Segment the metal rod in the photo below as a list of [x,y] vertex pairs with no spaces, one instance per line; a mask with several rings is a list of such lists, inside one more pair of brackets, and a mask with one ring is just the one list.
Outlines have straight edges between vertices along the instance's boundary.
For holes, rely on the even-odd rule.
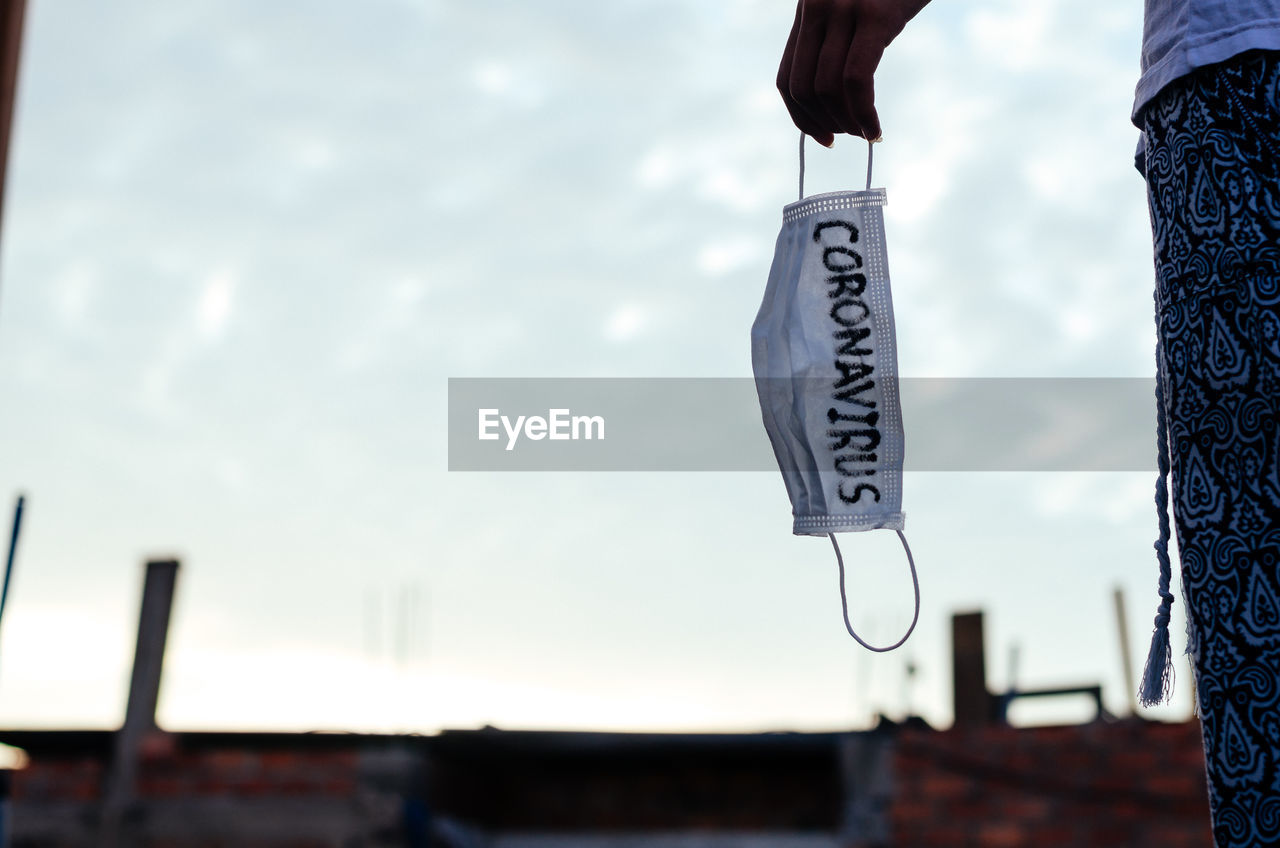
[[25,504],[25,496],[19,495],[15,508],[10,541],[8,551],[2,589],[0,589],[0,620],[2,620],[10,585],[20,533]]

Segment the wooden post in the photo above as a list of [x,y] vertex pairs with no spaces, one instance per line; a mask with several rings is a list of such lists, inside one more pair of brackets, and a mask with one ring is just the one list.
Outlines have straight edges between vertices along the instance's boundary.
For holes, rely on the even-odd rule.
[[988,723],[992,717],[992,701],[986,686],[983,612],[976,612],[955,614],[952,619],[953,659],[954,724],[958,726],[974,726]]
[[1119,637],[1128,715],[1135,715],[1137,711],[1137,689],[1133,672],[1131,653],[1128,635],[1127,621],[1124,597],[1122,587],[1116,586],[1113,594]]
[[124,822],[129,806],[133,802],[140,749],[146,737],[158,731],[155,720],[169,620],[179,564],[175,559],[147,562],[134,663],[124,723],[116,734],[113,758],[105,789],[102,816],[100,845],[110,848],[131,843],[123,834]]
[[25,0],[0,0],[0,221],[2,221],[4,189],[13,118],[26,3]]

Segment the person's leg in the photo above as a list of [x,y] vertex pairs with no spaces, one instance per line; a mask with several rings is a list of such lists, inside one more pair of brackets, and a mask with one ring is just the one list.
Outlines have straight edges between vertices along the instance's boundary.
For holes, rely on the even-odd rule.
[[1163,92],[1145,113],[1146,173],[1156,255],[1156,311],[1172,474],[1171,489],[1204,742],[1214,837],[1219,848],[1280,845],[1280,53],[1254,53],[1194,73]]

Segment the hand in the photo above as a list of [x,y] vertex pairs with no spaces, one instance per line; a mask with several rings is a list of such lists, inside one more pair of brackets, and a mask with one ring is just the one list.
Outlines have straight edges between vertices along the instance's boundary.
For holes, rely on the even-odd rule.
[[846,133],[872,140],[880,139],[881,129],[874,103],[873,77],[886,47],[930,0],[799,0],[795,20],[783,55],[777,78],[777,86],[796,126],[825,146],[832,146],[835,133]]

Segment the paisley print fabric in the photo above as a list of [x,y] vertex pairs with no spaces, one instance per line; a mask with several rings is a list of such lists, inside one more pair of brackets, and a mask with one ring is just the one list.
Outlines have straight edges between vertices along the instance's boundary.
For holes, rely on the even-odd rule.
[[1176,530],[1206,759],[1214,835],[1218,848],[1249,848],[1280,845],[1280,53],[1254,51],[1192,73],[1166,88],[1141,115],[1146,147],[1145,165],[1157,271],[1155,299]]

